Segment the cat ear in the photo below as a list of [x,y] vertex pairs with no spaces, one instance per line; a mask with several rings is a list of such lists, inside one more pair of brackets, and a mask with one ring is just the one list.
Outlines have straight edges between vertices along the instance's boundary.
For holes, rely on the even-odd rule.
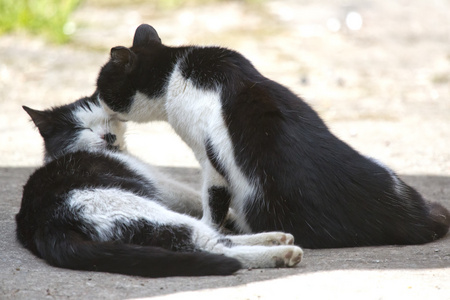
[[51,122],[50,122],[48,114],[44,111],[35,110],[30,108],[26,106],[22,106],[23,108],[28,114],[31,118],[33,122],[38,129],[41,135],[42,136],[43,136],[48,132],[51,130]]
[[112,62],[118,65],[120,65],[124,67],[126,71],[130,71],[132,68],[134,64],[135,58],[135,54],[128,48],[122,46],[118,46],[112,48],[110,53]]
[[133,47],[136,46],[145,46],[153,42],[161,43],[161,40],[156,31],[153,27],[147,24],[141,24],[136,30],[133,41]]

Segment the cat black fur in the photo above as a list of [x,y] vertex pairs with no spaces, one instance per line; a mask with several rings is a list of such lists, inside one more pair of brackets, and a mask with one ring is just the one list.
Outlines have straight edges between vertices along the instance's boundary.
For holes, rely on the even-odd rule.
[[[244,209],[245,218],[252,232],[279,230],[293,234],[297,245],[308,248],[321,248],[395,244],[423,244],[440,238],[448,232],[450,217],[448,210],[439,204],[426,202],[417,191],[405,183],[390,170],[374,160],[364,156],[333,135],[315,111],[306,103],[288,89],[260,74],[246,58],[233,50],[217,47],[168,47],[154,37],[154,29],[147,25],[141,25],[137,30],[132,48],[116,47],[111,50],[111,59],[101,70],[97,84],[100,97],[113,111],[125,114],[130,111],[136,92],[144,93],[149,99],[148,106],[154,105],[167,94],[167,85],[175,65],[179,67],[184,78],[195,85],[198,89],[220,93],[222,115],[232,142],[235,161],[248,180],[260,182],[261,190],[255,194],[255,199],[247,199]],[[230,178],[229,170],[214,158],[219,149],[214,149],[210,142],[212,136],[205,139],[205,150],[211,163],[224,178]],[[215,212],[221,216],[212,218],[219,224],[226,212]],[[145,38],[145,32],[150,27],[153,32]]]

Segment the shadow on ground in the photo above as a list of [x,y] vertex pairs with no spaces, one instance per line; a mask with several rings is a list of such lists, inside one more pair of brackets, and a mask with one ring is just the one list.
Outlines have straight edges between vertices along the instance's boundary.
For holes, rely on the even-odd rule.
[[[53,297],[58,298],[103,298],[118,299],[168,294],[176,292],[235,286],[253,282],[324,271],[345,270],[415,270],[450,268],[450,238],[448,234],[444,239],[425,245],[369,247],[339,249],[305,250],[305,259],[297,268],[289,269],[243,270],[232,276],[224,277],[206,277],[196,278],[182,277],[163,279],[149,279],[112,274],[66,270],[52,267],[32,255],[18,244],[15,238],[15,226],[14,217],[20,206],[22,187],[35,168],[16,168],[2,167],[0,171],[1,211],[0,209],[1,234],[2,238],[0,242],[2,267],[0,273],[0,298],[12,298],[17,299]],[[426,176],[401,176],[405,181],[414,186],[429,200],[442,202],[446,207],[450,207],[450,177]],[[161,167],[160,170],[179,180],[184,181],[198,189],[200,180],[200,170],[193,168]]]

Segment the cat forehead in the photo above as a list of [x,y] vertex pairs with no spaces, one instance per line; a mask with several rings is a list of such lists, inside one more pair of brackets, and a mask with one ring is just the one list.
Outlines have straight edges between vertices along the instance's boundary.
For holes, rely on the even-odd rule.
[[73,114],[77,120],[78,120],[84,124],[87,125],[95,124],[100,123],[105,123],[106,125],[106,122],[109,118],[108,114],[105,111],[102,107],[94,105],[90,105],[89,107],[83,107],[81,106],[74,110]]

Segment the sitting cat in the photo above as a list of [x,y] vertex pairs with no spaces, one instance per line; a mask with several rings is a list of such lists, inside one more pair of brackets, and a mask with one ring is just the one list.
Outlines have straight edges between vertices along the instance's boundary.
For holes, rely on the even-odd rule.
[[426,202],[416,190],[406,184],[391,170],[377,161],[362,155],[334,136],[312,108],[286,88],[260,74],[246,58],[234,51],[218,47],[201,47],[195,46],[171,47],[163,45],[156,31],[151,26],[143,24],[136,30],[132,47],[115,47],[111,49],[111,58],[101,69],[97,83],[99,97],[108,113],[123,119],[144,122],[155,120],[167,120],[180,137],[191,147],[203,170],[203,222],[221,226],[230,205],[237,215],[237,229],[243,233],[270,231],[283,231],[293,234],[297,245],[308,248],[320,248],[394,244],[419,244],[432,241],[446,235],[450,224],[450,212],[439,204]]
[[55,266],[72,269],[100,271],[152,277],[173,276],[228,275],[243,267],[258,268],[295,266],[301,259],[303,250],[293,245],[292,235],[276,232],[244,236],[225,236],[195,218],[173,211],[168,208],[191,212],[193,198],[201,196],[186,187],[163,178],[140,160],[124,152],[123,125],[117,118],[109,118],[97,101],[97,96],[81,99],[71,104],[43,111],[39,111],[24,107],[39,130],[45,142],[45,165],[34,172],[24,187],[20,211],[16,216],[18,240],[33,253]]

